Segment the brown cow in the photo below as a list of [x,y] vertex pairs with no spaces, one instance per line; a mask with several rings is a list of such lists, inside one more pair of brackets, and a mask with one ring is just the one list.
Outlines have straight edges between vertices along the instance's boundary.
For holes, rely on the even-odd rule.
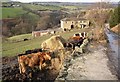
[[73,36],[69,38],[70,41],[70,39],[74,40],[78,40],[83,39],[82,37],[78,36]]
[[18,60],[20,73],[25,73],[26,71],[26,67],[28,66],[32,68],[34,68],[34,66],[39,66],[40,71],[41,70],[42,64],[45,63],[46,60],[51,60],[51,58],[50,53],[42,52],[37,52],[39,53],[34,53],[26,55],[18,56]]
[[63,45],[67,46],[65,47],[71,47],[74,51],[75,47],[76,46],[80,47],[80,46],[82,43],[84,39],[82,38],[84,37],[81,37],[77,35],[78,36],[73,36],[69,38],[67,43]]

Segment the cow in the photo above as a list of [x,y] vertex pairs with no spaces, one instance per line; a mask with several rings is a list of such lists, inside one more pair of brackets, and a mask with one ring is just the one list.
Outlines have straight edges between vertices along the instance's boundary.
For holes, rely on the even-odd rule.
[[27,41],[29,39],[25,38],[24,41]]
[[83,40],[83,37],[78,36],[80,35],[76,35],[71,37],[68,39],[68,41],[67,45],[72,46],[73,51],[75,48],[75,46],[81,47],[80,46],[83,42],[84,38]]
[[25,54],[30,54],[40,52],[44,51],[43,50],[42,48],[38,49],[30,50],[25,51]]
[[35,66],[39,66],[40,71],[42,68],[42,64],[43,64],[46,62],[44,61],[51,60],[50,52],[37,52],[39,53],[34,53],[26,55],[18,55],[18,60],[20,73],[25,73],[27,69],[27,66],[33,69]]
[[73,36],[69,38],[69,39],[75,40],[79,40],[83,38],[79,36]]
[[55,35],[57,36],[53,36],[46,40],[41,44],[41,48],[45,50],[47,50],[47,49],[52,52],[56,50],[61,50],[59,49],[64,50],[64,45],[63,44],[67,41],[60,36],[61,35]]

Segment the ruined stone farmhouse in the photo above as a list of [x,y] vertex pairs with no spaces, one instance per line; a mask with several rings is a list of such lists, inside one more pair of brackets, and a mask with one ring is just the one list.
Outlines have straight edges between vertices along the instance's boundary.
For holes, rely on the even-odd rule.
[[57,28],[56,29],[52,29],[44,30],[36,31],[32,31],[32,36],[35,37],[41,36],[49,34],[54,34],[62,29]]
[[53,30],[43,30],[41,31],[32,31],[32,35],[33,37],[42,36],[48,34],[54,34],[56,32]]
[[82,18],[65,18],[61,20],[61,28],[64,30],[70,29],[68,30],[75,28],[85,28],[89,27],[89,20]]

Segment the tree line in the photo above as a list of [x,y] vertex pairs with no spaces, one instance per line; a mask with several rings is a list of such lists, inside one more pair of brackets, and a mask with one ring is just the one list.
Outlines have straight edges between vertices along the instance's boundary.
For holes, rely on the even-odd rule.
[[109,22],[111,28],[115,26],[120,23],[120,3],[118,3],[118,7],[115,8],[114,11],[111,12],[111,16]]

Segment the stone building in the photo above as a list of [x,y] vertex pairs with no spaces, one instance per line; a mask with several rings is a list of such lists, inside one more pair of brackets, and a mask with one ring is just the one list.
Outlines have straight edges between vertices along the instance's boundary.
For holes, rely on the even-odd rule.
[[45,35],[49,33],[48,31],[33,31],[32,34],[33,37],[36,37]]
[[85,28],[89,27],[89,20],[82,18],[65,18],[61,20],[61,27],[63,30],[67,30],[68,29],[69,30],[75,28]]
[[43,30],[39,31],[32,31],[32,36],[35,37],[42,36],[48,34],[55,34],[55,30]]

